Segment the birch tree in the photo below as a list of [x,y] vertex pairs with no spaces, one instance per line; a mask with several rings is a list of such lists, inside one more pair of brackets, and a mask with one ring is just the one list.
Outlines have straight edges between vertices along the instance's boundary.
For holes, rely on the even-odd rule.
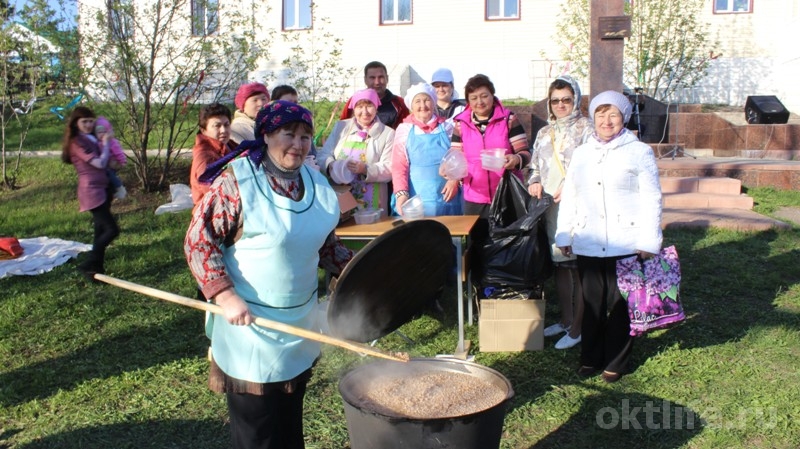
[[[52,67],[51,60],[58,52],[58,48],[42,36],[49,31],[55,30],[59,24],[55,13],[45,0],[34,0],[19,8],[6,2],[0,3],[0,15],[4,18],[0,30],[0,188],[11,189],[17,187],[16,181],[19,174],[22,151],[28,132],[34,124],[31,112],[44,95],[46,89],[45,82]],[[16,148],[9,148],[7,138],[12,131],[18,134]],[[24,20],[25,24],[18,23]]]
[[[92,0],[98,3],[81,3],[81,47],[85,66],[87,87],[97,99],[119,105],[114,118],[117,138],[131,151],[136,176],[145,191],[161,190],[165,187],[173,164],[184,148],[191,147],[197,128],[195,105],[230,100],[238,86],[255,66],[256,56],[265,57],[268,43],[254,43],[255,20],[267,6],[257,6],[255,10],[238,10],[236,3],[227,4],[223,12],[219,0]],[[155,154],[147,152],[155,147]]]

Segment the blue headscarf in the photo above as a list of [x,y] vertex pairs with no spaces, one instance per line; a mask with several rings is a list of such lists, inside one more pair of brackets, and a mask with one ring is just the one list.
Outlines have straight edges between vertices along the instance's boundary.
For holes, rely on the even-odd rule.
[[295,122],[302,122],[308,124],[313,129],[313,121],[311,112],[298,104],[283,100],[278,100],[263,106],[259,111],[255,120],[255,140],[244,141],[237,146],[235,150],[222,158],[208,165],[203,174],[198,178],[200,182],[210,183],[222,173],[229,162],[246,153],[255,166],[259,166],[267,151],[266,143],[263,136],[269,134],[286,125]]

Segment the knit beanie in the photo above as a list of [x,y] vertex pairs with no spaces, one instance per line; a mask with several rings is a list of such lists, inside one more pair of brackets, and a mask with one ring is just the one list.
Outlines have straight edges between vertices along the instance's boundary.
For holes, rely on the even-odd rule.
[[435,105],[437,100],[437,97],[434,89],[429,84],[423,83],[419,83],[414,85],[409,88],[404,99],[406,106],[410,108],[414,98],[416,96],[419,94],[425,94],[429,96]]
[[95,127],[100,126],[104,127],[106,132],[113,132],[113,129],[111,124],[108,119],[103,116],[98,116],[95,122]]
[[589,108],[589,115],[592,120],[594,119],[595,110],[602,105],[612,105],[618,108],[623,115],[624,124],[628,122],[632,113],[632,105],[628,98],[624,95],[618,92],[609,90],[610,91],[605,91],[597,95],[591,100]]
[[260,94],[265,94],[267,97],[267,101],[269,101],[270,97],[267,87],[263,84],[258,82],[254,82],[241,85],[238,90],[235,97],[234,102],[235,105],[238,110],[243,111],[245,102],[249,97]]

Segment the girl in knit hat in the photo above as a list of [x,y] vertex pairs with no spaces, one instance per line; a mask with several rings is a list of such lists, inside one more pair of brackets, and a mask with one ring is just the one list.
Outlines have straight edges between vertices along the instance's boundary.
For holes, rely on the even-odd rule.
[[321,354],[318,342],[250,325],[256,316],[316,331],[318,266],[338,275],[353,255],[333,234],[340,215],[337,195],[324,176],[303,164],[312,140],[313,124],[310,112],[301,106],[285,101],[274,101],[263,108],[256,116],[255,140],[242,142],[236,154],[242,157],[227,157],[210,166],[203,180],[213,180],[208,193],[194,210],[184,247],[189,266],[205,297],[223,308],[225,315],[213,315],[205,328],[211,340],[209,388],[227,397],[233,446],[237,449],[262,448],[303,449],[303,401],[312,368]]
[[231,140],[238,144],[246,140],[254,140],[254,135],[255,119],[257,114],[262,107],[270,101],[270,96],[266,86],[258,82],[252,82],[240,86],[235,97],[234,101],[236,109],[231,125]]
[[100,142],[103,140],[105,135],[109,135],[108,141],[111,155],[109,161],[109,165],[107,169],[107,174],[111,185],[114,190],[114,198],[122,200],[126,197],[126,190],[121,180],[117,174],[117,170],[127,163],[127,158],[118,140],[113,137],[113,129],[110,122],[104,116],[99,116],[95,123],[94,134]]

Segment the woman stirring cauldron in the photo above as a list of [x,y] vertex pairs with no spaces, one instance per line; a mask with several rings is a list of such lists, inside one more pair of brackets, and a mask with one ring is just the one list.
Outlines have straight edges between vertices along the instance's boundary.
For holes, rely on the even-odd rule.
[[[257,114],[255,133],[257,140],[243,142],[236,152],[210,165],[202,179],[214,179],[209,191],[195,209],[185,241],[185,251],[189,265],[204,294],[224,310],[224,315],[214,315],[207,325],[207,332],[211,339],[210,389],[227,395],[233,447],[239,449],[303,449],[303,400],[312,367],[320,355],[319,343],[252,325],[254,315],[308,329],[313,328],[317,297],[317,266],[338,274],[354,254],[343,246],[333,232],[340,216],[337,195],[322,174],[303,165],[311,145],[313,126],[311,113],[301,106],[285,101],[276,101],[263,107]],[[246,157],[233,158],[247,149]]]

